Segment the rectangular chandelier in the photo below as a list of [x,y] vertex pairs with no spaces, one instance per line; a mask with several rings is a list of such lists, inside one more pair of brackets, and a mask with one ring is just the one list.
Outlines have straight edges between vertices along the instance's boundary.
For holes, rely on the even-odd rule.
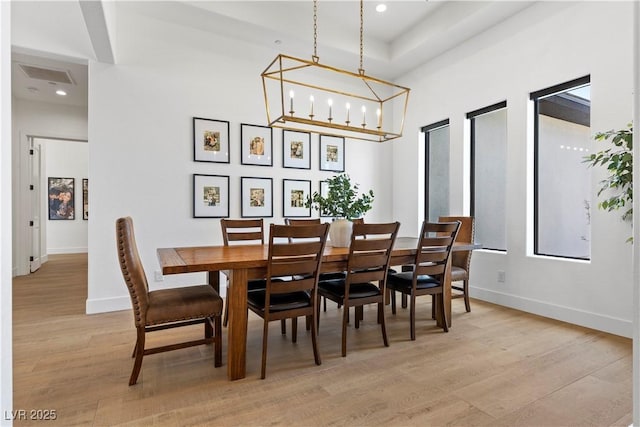
[[376,78],[365,75],[362,69],[359,74],[320,64],[315,56],[312,61],[279,54],[261,75],[262,77],[267,119],[269,126],[279,128],[379,142],[389,141],[402,136],[410,89]]

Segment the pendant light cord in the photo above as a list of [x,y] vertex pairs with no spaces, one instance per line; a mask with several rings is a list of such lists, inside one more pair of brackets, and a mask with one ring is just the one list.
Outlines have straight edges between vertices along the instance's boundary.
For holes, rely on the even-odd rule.
[[313,53],[312,58],[314,63],[318,63],[319,62],[319,58],[317,54],[317,0],[314,0],[313,5],[313,37],[314,41],[313,46]]
[[364,75],[365,71],[363,67],[363,34],[363,21],[364,23],[363,16],[363,0],[360,0],[360,65],[358,70],[360,74],[360,75]]

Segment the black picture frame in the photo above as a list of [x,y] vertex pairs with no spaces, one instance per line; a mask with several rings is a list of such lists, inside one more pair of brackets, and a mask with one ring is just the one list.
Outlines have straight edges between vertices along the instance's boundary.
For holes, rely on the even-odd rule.
[[48,180],[48,220],[75,220],[75,208],[74,204],[75,198],[75,178],[49,177]]
[[193,141],[194,161],[201,162],[230,163],[230,137],[229,122],[227,121],[203,118],[199,117],[193,117]]
[[273,129],[268,126],[256,125],[241,123],[241,164],[245,165],[268,166],[273,166]]
[[229,217],[230,194],[229,193],[229,176],[218,175],[193,174],[193,218],[225,218]]
[[262,218],[273,217],[273,179],[264,177],[241,177],[241,217],[246,218]]
[[88,179],[84,178],[82,180],[82,193],[83,197],[82,200],[82,204],[83,220],[88,220],[88,214],[89,216],[88,207]]
[[283,217],[290,218],[311,217],[311,207],[305,207],[304,205],[307,199],[311,194],[311,180],[283,179],[283,197]]
[[321,171],[344,172],[345,168],[345,146],[344,137],[340,137],[329,135],[320,135],[319,148],[319,168]]
[[304,169],[311,169],[311,136],[309,132],[298,131],[283,129],[282,138],[282,146],[283,168]]

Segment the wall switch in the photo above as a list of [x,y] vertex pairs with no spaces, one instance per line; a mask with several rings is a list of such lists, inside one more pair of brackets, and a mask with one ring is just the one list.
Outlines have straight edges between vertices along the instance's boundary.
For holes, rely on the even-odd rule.
[[498,272],[497,281],[501,283],[504,283],[505,281],[505,271],[499,270]]
[[162,274],[161,271],[155,271],[155,281],[157,282],[161,282],[165,279],[164,278]]

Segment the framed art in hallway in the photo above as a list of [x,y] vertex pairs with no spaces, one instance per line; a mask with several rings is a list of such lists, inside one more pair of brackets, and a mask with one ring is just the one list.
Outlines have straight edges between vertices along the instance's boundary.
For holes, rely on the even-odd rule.
[[229,176],[213,175],[193,174],[193,218],[225,218],[229,216]]
[[83,220],[88,220],[88,214],[89,216],[88,209],[88,179],[84,178],[83,180],[82,178],[82,190],[83,200],[82,204],[83,210]]
[[225,163],[230,163],[229,150],[229,121],[218,120],[195,117],[193,119],[193,127],[194,161],[204,162]]
[[311,167],[310,133],[297,131],[283,129],[283,168],[310,169]]
[[74,198],[75,194],[75,178],[48,177],[48,192],[49,220],[74,220],[75,218]]

